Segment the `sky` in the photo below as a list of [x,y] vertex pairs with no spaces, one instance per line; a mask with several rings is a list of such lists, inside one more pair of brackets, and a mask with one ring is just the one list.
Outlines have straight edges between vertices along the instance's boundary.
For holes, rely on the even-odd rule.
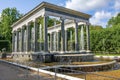
[[120,11],[120,0],[0,0],[0,16],[2,11],[2,10],[9,7],[11,8],[16,7],[19,12],[24,14],[28,12],[39,4],[44,1],[47,2],[48,2],[61,6],[75,10],[86,13],[92,15],[92,16],[89,21],[91,21],[89,22],[93,25],[100,25],[104,27],[106,27],[107,23],[108,20],[112,17],[116,16]]

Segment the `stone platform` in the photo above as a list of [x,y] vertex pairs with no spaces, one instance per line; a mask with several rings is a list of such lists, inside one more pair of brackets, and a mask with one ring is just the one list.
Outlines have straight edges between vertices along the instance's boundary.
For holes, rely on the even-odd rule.
[[55,57],[54,58],[56,62],[62,62],[60,61],[71,62],[80,62],[89,61],[93,61],[94,59],[94,55],[92,54],[57,54],[53,56]]
[[52,58],[53,60],[53,55],[49,53],[45,53],[43,52],[41,53],[14,53],[12,54],[12,58],[15,60],[27,61],[31,61],[31,60],[35,61],[44,62],[52,62],[53,61]]
[[12,55],[13,59],[17,60],[15,59],[22,60],[31,60],[43,62],[62,62],[60,61],[69,62],[78,62],[89,61],[93,61],[94,59],[94,55],[92,54],[83,54],[73,53],[69,54],[71,53],[66,53],[62,54],[58,53],[54,54],[56,53],[46,53],[42,52],[40,53],[13,53]]

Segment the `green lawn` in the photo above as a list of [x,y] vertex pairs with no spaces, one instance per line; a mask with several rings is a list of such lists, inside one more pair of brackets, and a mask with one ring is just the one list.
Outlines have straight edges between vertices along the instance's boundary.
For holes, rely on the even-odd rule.
[[[97,72],[94,72],[90,74],[87,74],[86,77],[87,80],[117,80],[119,79],[114,79],[116,78],[120,78],[120,70],[112,70],[110,71]],[[84,80],[85,76],[86,75],[80,74],[71,74],[71,76],[78,77],[79,78],[83,78]],[[113,76],[114,78],[112,78]]]
[[93,53],[97,56],[120,56],[120,52],[119,54],[113,53],[109,53],[111,54],[107,53]]

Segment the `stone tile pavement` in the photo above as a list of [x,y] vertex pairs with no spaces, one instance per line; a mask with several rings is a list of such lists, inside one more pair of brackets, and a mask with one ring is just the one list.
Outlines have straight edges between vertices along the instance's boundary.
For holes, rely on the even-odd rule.
[[20,68],[21,67],[16,67],[16,66],[1,62],[0,63],[0,80],[55,80],[52,78],[45,77],[39,76],[38,77],[37,72],[33,72],[26,69]]

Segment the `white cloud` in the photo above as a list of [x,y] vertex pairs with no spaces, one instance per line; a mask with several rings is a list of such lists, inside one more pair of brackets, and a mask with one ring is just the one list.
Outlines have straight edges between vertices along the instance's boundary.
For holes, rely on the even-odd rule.
[[96,12],[92,18],[90,19],[90,23],[94,25],[100,25],[104,27],[106,26],[108,20],[112,17],[112,13],[110,12],[101,11],[99,12],[100,11]]
[[120,0],[116,0],[115,3],[114,7],[116,10],[120,10]]
[[106,26],[108,21],[112,16],[116,16],[118,13],[119,11],[120,13],[120,0],[67,0],[65,4],[66,7],[72,9],[77,10],[81,12],[87,12],[87,13],[92,15],[92,18],[90,20],[91,24],[96,25],[100,25],[104,27]]
[[88,11],[102,8],[106,6],[108,6],[109,3],[108,2],[112,0],[69,0],[67,1],[66,2],[66,7],[72,9],[82,11]]

